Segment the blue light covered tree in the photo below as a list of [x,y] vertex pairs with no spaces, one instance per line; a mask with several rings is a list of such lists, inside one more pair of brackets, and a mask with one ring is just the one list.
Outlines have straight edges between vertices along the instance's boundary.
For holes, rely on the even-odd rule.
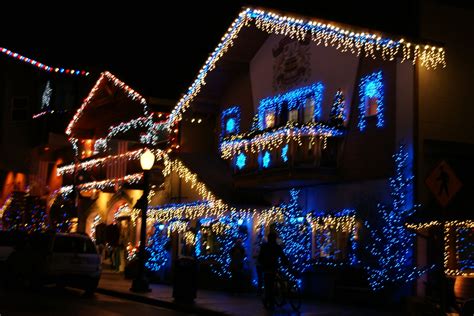
[[284,210],[284,223],[276,223],[275,229],[282,242],[284,252],[290,263],[290,269],[283,266],[282,271],[285,276],[300,286],[301,286],[301,279],[299,279],[298,275],[305,271],[311,264],[311,228],[302,209],[298,205],[299,190],[293,189],[289,191],[291,198],[289,204],[282,204],[281,206]]
[[412,201],[412,194],[413,176],[410,171],[409,158],[405,145],[401,145],[396,153],[393,157],[395,161],[395,176],[390,179],[390,185],[391,205],[387,206],[382,204],[378,204],[376,215],[370,221],[366,221],[366,226],[370,233],[369,244],[366,246],[369,251],[369,259],[365,267],[368,273],[368,280],[370,285],[373,290],[379,290],[390,284],[396,283],[409,282],[415,279],[428,270],[415,267],[413,260],[413,253],[415,234],[409,231],[405,226],[406,219],[416,211]]
[[169,242],[169,238],[164,230],[164,224],[157,222],[154,226],[154,233],[150,238],[148,243],[147,250],[149,254],[149,257],[145,264],[146,268],[152,271],[156,272],[162,269],[166,264],[168,260],[167,243]]

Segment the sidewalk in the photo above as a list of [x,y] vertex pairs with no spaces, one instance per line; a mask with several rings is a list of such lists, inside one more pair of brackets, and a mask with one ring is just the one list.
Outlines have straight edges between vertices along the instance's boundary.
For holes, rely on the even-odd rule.
[[[140,294],[129,291],[132,281],[124,279],[122,274],[104,271],[101,278],[97,292],[109,295],[155,305],[168,308],[200,315],[271,315],[271,313],[265,310],[259,297],[249,294],[238,296],[232,296],[225,293],[205,290],[198,290],[197,297],[194,305],[186,305],[175,303],[172,297],[172,286],[153,284],[150,286],[153,292]],[[348,306],[341,306],[333,303],[321,302],[306,302],[304,301],[299,315],[318,316],[372,316],[370,315],[384,316],[399,315],[399,313],[394,313],[367,308]],[[272,315],[298,315],[293,313],[290,306],[287,306],[282,309],[276,309]]]

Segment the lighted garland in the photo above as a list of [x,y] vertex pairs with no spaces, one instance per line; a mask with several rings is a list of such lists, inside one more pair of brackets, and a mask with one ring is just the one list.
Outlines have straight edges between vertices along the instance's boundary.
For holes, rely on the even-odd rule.
[[286,93],[266,98],[261,100],[259,106],[258,111],[259,127],[261,130],[265,129],[265,114],[269,111],[274,111],[275,115],[278,115],[282,107],[287,105],[289,111],[305,105],[308,99],[309,98],[314,101],[314,111],[313,116],[315,121],[319,120],[321,116],[321,106],[324,87],[320,81],[311,85],[295,89]]
[[[81,162],[77,164],[70,164],[62,166],[57,169],[57,175],[73,174],[75,169],[77,173],[80,170],[88,170],[99,167],[124,159],[129,160],[127,161],[139,160],[141,155],[146,149],[142,148],[134,151],[130,151],[123,154],[117,155],[111,155],[104,157],[92,159]],[[156,161],[160,161],[164,159],[164,155],[166,155],[164,152],[158,149],[153,150]]]
[[52,67],[44,64],[32,59],[26,57],[1,46],[0,48],[0,52],[8,56],[29,64],[47,72],[56,73],[66,74],[78,76],[87,76],[90,74],[84,70],[67,69],[62,67]]
[[152,218],[156,222],[168,222],[172,220],[179,219],[195,219],[213,217],[217,218],[224,215],[227,209],[226,207],[216,207],[213,202],[205,201],[199,201],[190,203],[170,204],[157,207],[149,208],[147,213],[148,217]]
[[402,38],[398,40],[383,38],[379,35],[351,30],[314,20],[309,21],[281,15],[273,12],[247,8],[241,12],[221,39],[221,41],[210,55],[199,72],[196,78],[186,93],[179,101],[173,110],[168,121],[169,126],[180,120],[183,113],[204,85],[207,74],[214,69],[219,60],[235,42],[243,26],[249,26],[253,24],[258,28],[270,34],[278,34],[301,40],[309,38],[318,45],[331,46],[343,52],[349,52],[358,56],[362,55],[366,57],[376,58],[377,54],[385,60],[394,60],[397,56],[401,56],[401,62],[411,60],[413,64],[417,62],[428,69],[446,66],[444,48],[410,43]]
[[96,228],[102,221],[102,219],[100,215],[96,215],[91,225],[91,236],[90,236],[93,241],[96,242]]
[[198,176],[190,171],[180,160],[176,159],[165,163],[165,167],[163,171],[163,175],[165,176],[169,175],[172,171],[177,173],[179,177],[191,186],[191,189],[195,189],[202,199],[214,203],[218,207],[226,205],[219,199],[208,189],[206,185],[198,180]]
[[323,138],[340,136],[343,135],[343,131],[337,128],[331,127],[319,122],[313,122],[302,125],[289,122],[285,126],[277,128],[273,130],[265,131],[252,132],[230,136],[225,138],[220,144],[221,158],[228,159],[241,152],[246,152],[257,153],[266,150],[270,151],[281,147],[287,144],[291,141],[298,143],[299,146],[302,146],[303,137],[319,137]]
[[112,82],[116,86],[123,90],[127,93],[128,97],[135,101],[137,101],[144,105],[144,114],[147,115],[147,105],[146,101],[144,97],[114,76],[110,72],[106,71],[101,73],[101,75],[87,97],[84,101],[81,106],[77,111],[67,127],[65,132],[69,137],[72,133],[72,129],[82,115],[84,110],[90,103],[92,99],[95,95],[101,84],[103,80],[107,80]]
[[[102,190],[107,188],[111,188],[115,186],[117,182],[121,183],[134,184],[139,183],[143,177],[143,173],[134,173],[136,174],[127,175],[123,177],[115,179],[110,179],[99,181],[94,181],[76,185],[76,188],[81,191],[88,191],[94,189]],[[62,195],[66,195],[72,192],[74,188],[73,184],[61,187],[60,191]]]
[[[457,230],[460,229],[474,229],[474,220],[467,220],[465,221],[451,221],[445,222],[444,229],[444,271],[447,276],[474,276],[474,271],[471,270],[474,268],[467,268],[463,266],[456,268],[458,269],[453,269],[449,268],[448,264],[450,251],[449,250],[450,240],[452,240],[452,236],[451,232],[453,228]],[[460,251],[456,248],[456,252]],[[456,254],[457,258],[460,254]],[[465,271],[470,270],[472,271]]]

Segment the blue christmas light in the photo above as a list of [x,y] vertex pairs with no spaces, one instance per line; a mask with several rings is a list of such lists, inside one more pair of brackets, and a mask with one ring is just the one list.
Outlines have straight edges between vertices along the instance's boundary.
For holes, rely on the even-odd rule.
[[298,200],[300,191],[293,188],[290,192],[290,201],[288,204],[284,203],[280,206],[284,211],[284,222],[276,224],[275,228],[282,242],[284,252],[288,259],[290,264],[290,268],[283,266],[282,269],[283,274],[291,281],[298,286],[301,286],[302,282],[295,274],[300,274],[308,269],[311,265],[311,228],[309,224],[305,219],[305,212],[298,206]]
[[345,101],[344,96],[342,90],[338,90],[336,93],[331,109],[329,120],[331,123],[337,127],[343,127],[346,117],[344,112],[345,108]]
[[320,120],[322,112],[321,111],[322,98],[324,89],[324,86],[320,81],[311,85],[299,88],[286,93],[263,99],[260,102],[258,110],[258,125],[261,130],[265,129],[265,113],[272,111],[278,116],[283,105],[287,104],[289,110],[291,110],[300,107],[304,107],[308,98],[314,99],[314,120],[316,121]]
[[282,146],[281,157],[284,162],[286,162],[288,161],[288,152],[289,146],[287,143],[283,148]]
[[377,98],[377,107],[376,111],[377,121],[376,126],[380,128],[384,126],[384,89],[382,71],[379,71],[372,74],[366,76],[361,79],[359,86],[359,121],[358,126],[360,131],[364,130],[366,126],[366,117],[367,105],[368,99],[373,98]]
[[458,263],[458,269],[461,271],[470,270],[474,269],[474,232],[473,228],[457,228],[457,235],[458,237],[456,243],[456,247]]
[[262,160],[262,164],[263,168],[268,168],[270,166],[270,162],[271,158],[270,157],[270,153],[268,151],[264,151],[266,152],[263,154]]
[[152,236],[149,238],[148,243],[147,250],[150,255],[148,259],[145,264],[145,267],[152,271],[158,271],[162,269],[166,264],[168,260],[169,255],[166,249],[166,245],[169,241],[167,234],[163,231],[164,225],[158,222],[154,224],[155,230]]
[[368,273],[369,283],[373,290],[378,290],[384,288],[388,283],[405,282],[409,282],[415,279],[430,269],[432,267],[419,268],[414,265],[413,254],[415,234],[409,231],[405,226],[406,218],[414,213],[415,209],[410,198],[412,189],[413,177],[410,172],[411,168],[411,162],[404,145],[402,145],[394,156],[396,167],[396,175],[390,179],[390,184],[392,200],[392,206],[388,207],[382,204],[378,204],[377,211],[377,216],[372,218],[370,223],[368,219],[365,223],[370,232],[371,242],[367,246],[372,258],[365,267]]
[[229,118],[227,121],[226,126],[226,130],[228,134],[229,132],[229,134],[234,132],[236,127],[235,119],[233,118]]
[[246,163],[246,155],[243,153],[241,153],[237,156],[236,161],[236,165],[239,169],[243,169],[245,167]]
[[239,133],[240,129],[240,107],[238,106],[232,106],[222,111],[221,118],[221,139],[225,136]]

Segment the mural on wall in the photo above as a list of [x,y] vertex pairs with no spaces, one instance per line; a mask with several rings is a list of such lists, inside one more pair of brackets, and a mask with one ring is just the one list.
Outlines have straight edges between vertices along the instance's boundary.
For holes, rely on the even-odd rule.
[[278,44],[272,49],[273,57],[273,88],[274,92],[285,91],[309,80],[311,74],[310,53],[310,49],[309,40],[299,41],[295,39],[285,37],[278,42]]

